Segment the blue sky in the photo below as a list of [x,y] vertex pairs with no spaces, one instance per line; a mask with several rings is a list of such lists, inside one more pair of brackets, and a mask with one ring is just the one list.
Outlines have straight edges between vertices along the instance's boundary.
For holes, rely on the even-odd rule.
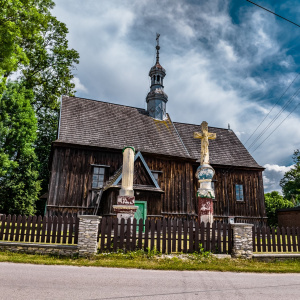
[[[58,0],[53,13],[69,27],[69,45],[80,53],[80,62],[75,72],[76,96],[145,108],[145,98],[149,89],[148,73],[155,60],[155,33],[160,32],[161,57],[160,62],[167,72],[164,84],[168,97],[167,110],[173,121],[200,124],[204,119],[210,126],[227,128],[228,123],[244,144],[250,138],[245,147],[255,142],[249,150],[259,164],[265,167],[264,177],[265,191],[280,190],[279,181],[292,164],[292,152],[299,147],[300,135],[300,100],[298,96],[292,97],[300,87],[300,77],[296,76],[300,69],[300,28],[281,19],[263,10],[244,0],[208,0],[204,1],[170,0],[161,1],[129,0],[90,0],[86,1],[72,0]],[[300,24],[300,1],[264,1],[253,1],[299,24]],[[282,109],[286,108],[258,140],[254,140]],[[252,137],[250,136],[265,117],[265,120]],[[272,131],[275,131],[263,144],[259,146]]]

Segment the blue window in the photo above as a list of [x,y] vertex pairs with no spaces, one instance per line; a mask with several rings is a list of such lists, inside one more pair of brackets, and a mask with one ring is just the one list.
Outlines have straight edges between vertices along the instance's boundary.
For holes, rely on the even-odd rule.
[[236,200],[239,201],[244,201],[243,189],[243,185],[239,184],[237,184],[235,185],[236,193]]

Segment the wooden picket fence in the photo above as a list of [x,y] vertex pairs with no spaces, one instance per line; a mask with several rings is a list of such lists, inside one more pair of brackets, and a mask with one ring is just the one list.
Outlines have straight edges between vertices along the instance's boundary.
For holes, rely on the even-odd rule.
[[232,230],[230,224],[213,223],[212,225],[208,223],[199,225],[196,221],[185,221],[173,219],[153,220],[145,220],[144,225],[142,218],[138,222],[135,218],[132,223],[131,219],[126,220],[122,219],[119,223],[117,218],[103,217],[99,225],[99,249],[102,251],[116,251],[120,249],[131,251],[139,249],[148,250],[156,250],[162,253],[173,253],[177,252],[190,253],[202,251],[209,251],[215,253],[231,253],[232,247]]
[[23,242],[40,243],[63,244],[77,244],[78,240],[78,236],[79,218],[55,216],[54,217],[30,216],[3,215],[0,218],[0,241]]
[[300,228],[296,227],[277,228],[263,227],[262,228],[253,226],[253,252],[300,252]]

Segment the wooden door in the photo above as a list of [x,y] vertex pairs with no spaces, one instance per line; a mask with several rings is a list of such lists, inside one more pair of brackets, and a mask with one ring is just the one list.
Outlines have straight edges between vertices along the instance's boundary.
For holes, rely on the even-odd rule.
[[147,217],[147,202],[145,201],[135,201],[135,205],[139,207],[138,208],[134,216],[135,219],[137,219],[137,224],[141,218],[142,220],[143,218],[143,224],[145,224],[145,221]]

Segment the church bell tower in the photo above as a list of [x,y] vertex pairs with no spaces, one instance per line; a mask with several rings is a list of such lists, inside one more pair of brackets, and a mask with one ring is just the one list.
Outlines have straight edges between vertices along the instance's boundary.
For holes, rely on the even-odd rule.
[[147,106],[147,111],[151,117],[160,120],[164,120],[166,117],[166,102],[168,101],[168,97],[163,90],[164,88],[163,84],[163,80],[166,74],[165,69],[160,65],[159,60],[159,52],[160,48],[159,43],[159,33],[156,36],[157,45],[156,46],[156,63],[150,70],[149,75],[151,79],[151,83],[150,90],[146,98]]

